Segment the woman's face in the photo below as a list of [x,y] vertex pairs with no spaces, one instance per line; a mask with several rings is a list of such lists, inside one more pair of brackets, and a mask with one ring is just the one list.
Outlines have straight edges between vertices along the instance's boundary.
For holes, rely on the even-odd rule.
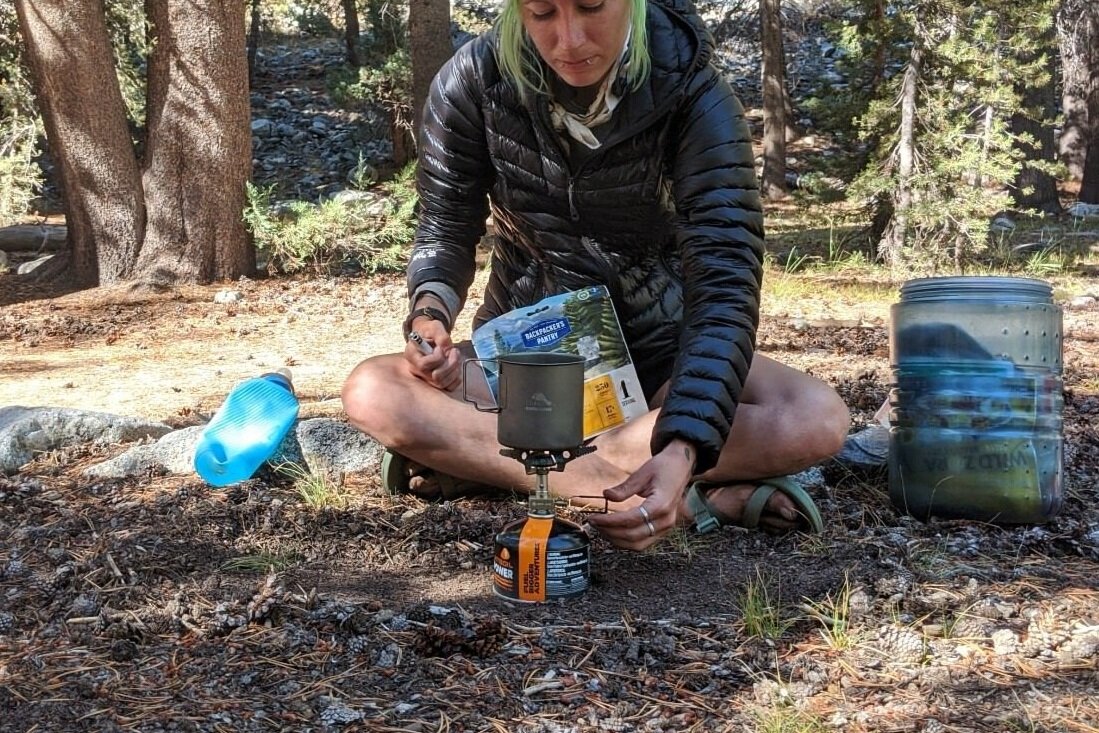
[[543,60],[553,69],[564,82],[573,87],[588,87],[600,83],[618,59],[622,51],[628,31],[630,8],[629,0],[519,0],[523,25]]

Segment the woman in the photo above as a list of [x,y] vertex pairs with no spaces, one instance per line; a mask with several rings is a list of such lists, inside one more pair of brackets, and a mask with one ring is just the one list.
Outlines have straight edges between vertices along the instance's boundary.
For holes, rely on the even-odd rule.
[[491,209],[497,235],[486,293],[474,326],[515,308],[592,284],[608,285],[652,412],[595,439],[596,451],[570,462],[553,488],[566,496],[604,493],[617,510],[589,520],[619,547],[643,550],[678,525],[693,521],[703,531],[728,522],[786,530],[807,519],[820,528],[812,502],[798,487],[778,477],[804,469],[840,450],[850,417],[842,400],[824,383],[754,353],[762,272],[763,224],[749,133],[740,103],[709,61],[713,41],[685,0],[510,0],[492,32],[461,47],[434,79],[421,133],[419,180],[421,216],[408,274],[411,303],[404,333],[415,330],[429,343],[430,354],[409,342],[403,354],[370,358],[354,369],[343,391],[344,405],[353,423],[397,453],[440,474],[507,489],[530,490],[531,481],[520,462],[498,455],[495,416],[477,412],[459,399],[463,348],[451,341],[451,327],[474,277],[475,251]]

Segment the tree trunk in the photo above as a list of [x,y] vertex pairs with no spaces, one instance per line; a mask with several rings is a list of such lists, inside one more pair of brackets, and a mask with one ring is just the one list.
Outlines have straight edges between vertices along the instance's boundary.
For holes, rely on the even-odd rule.
[[350,66],[358,67],[362,65],[359,50],[360,28],[356,0],[342,0],[345,24],[345,42],[347,50],[347,59]]
[[1099,10],[1093,0],[1063,0],[1057,16],[1057,31],[1059,43],[1062,78],[1062,108],[1063,122],[1058,144],[1060,158],[1073,180],[1082,180],[1090,125],[1088,111],[1088,86],[1095,73],[1096,63],[1095,56],[1099,54]]
[[1016,86],[1022,98],[1022,110],[1013,115],[1011,121],[1012,132],[1017,136],[1027,136],[1031,141],[1017,140],[1016,146],[1024,156],[1023,164],[1016,177],[1011,192],[1014,205],[1021,209],[1035,210],[1051,214],[1058,214],[1062,211],[1055,180],[1050,174],[1033,166],[1030,161],[1040,161],[1052,163],[1056,160],[1056,150],[1054,142],[1054,132],[1051,122],[1056,115],[1052,48],[1052,37],[1043,45],[1050,54],[1050,77],[1041,85],[1025,84]]
[[1089,120],[1086,153],[1080,190],[1078,198],[1080,202],[1088,204],[1099,204],[1099,63],[1091,69],[1090,87],[1087,100],[1088,122]]
[[260,0],[251,0],[250,21],[247,45],[247,57],[249,85],[251,88],[254,77],[255,59],[258,48],[259,38],[261,23]]
[[783,65],[781,8],[779,0],[760,0],[762,62],[762,85],[764,130],[763,137],[763,168],[761,180],[761,192],[765,199],[780,199],[787,195],[785,178],[786,168],[785,158],[786,116],[783,93],[785,71]]
[[876,92],[885,77],[886,67],[886,58],[887,46],[883,38],[887,22],[884,4],[884,0],[875,0],[872,7],[870,25],[873,30],[873,35],[876,41],[871,64],[872,72],[870,76],[868,87],[871,94]]
[[52,156],[57,165],[67,219],[71,274],[75,284],[90,286],[129,278],[142,239],[145,214],[138,168],[128,130],[126,112],[115,71],[102,0],[17,0],[16,8],[26,48],[25,57],[32,74]]
[[913,198],[911,180],[914,171],[915,153],[916,112],[919,78],[922,71],[923,54],[920,39],[915,38],[911,49],[909,62],[903,77],[900,103],[901,107],[901,120],[897,153],[897,166],[896,185],[892,201],[893,217],[879,245],[879,251],[884,261],[894,270],[898,270],[902,264],[908,225],[908,214]]
[[147,155],[142,173],[149,215],[145,243],[140,252],[137,269],[142,278],[154,283],[199,282],[234,278],[254,272],[255,255],[242,221],[246,183],[250,176],[251,158],[250,116],[244,26],[244,4],[238,0],[148,0],[148,13],[155,41],[148,65]]
[[[786,143],[798,140],[804,135],[804,131],[796,123],[797,117],[794,107],[786,73],[788,68],[784,42],[780,43],[779,48],[781,53],[780,66],[783,76],[783,82],[781,86],[783,100],[785,135]],[[781,22],[781,6],[780,9],[780,22],[779,35],[781,40],[783,34]]]
[[419,130],[423,109],[432,80],[440,68],[454,54],[450,33],[450,11],[449,0],[409,0],[409,43],[412,71],[412,82],[414,130]]

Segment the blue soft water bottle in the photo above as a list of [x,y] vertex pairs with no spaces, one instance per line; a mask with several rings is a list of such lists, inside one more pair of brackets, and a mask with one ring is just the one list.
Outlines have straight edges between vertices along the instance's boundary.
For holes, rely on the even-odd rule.
[[209,484],[220,487],[236,483],[250,478],[264,461],[274,453],[297,418],[299,406],[294,393],[289,370],[283,369],[277,372],[246,380],[234,388],[203,431],[196,448],[194,463],[197,473]]

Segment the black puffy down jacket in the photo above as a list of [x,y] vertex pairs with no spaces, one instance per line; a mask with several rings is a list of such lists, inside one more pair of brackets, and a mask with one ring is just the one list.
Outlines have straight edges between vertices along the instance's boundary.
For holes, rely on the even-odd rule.
[[489,203],[498,234],[484,304],[476,315],[475,325],[549,295],[603,283],[609,288],[646,393],[650,395],[666,381],[671,383],[651,440],[654,454],[678,436],[698,447],[698,472],[714,466],[729,431],[754,351],[762,271],[763,225],[749,132],[738,99],[708,61],[713,45],[702,23],[683,0],[650,0],[648,28],[653,71],[646,84],[625,94],[614,113],[602,146],[577,167],[570,165],[565,148],[550,125],[547,101],[540,97],[525,104],[515,85],[500,75],[494,56],[495,33],[491,32],[461,47],[435,78],[424,114],[420,142],[420,222],[408,273],[410,293],[429,281],[445,282],[463,299],[475,274],[475,246],[483,234]]

